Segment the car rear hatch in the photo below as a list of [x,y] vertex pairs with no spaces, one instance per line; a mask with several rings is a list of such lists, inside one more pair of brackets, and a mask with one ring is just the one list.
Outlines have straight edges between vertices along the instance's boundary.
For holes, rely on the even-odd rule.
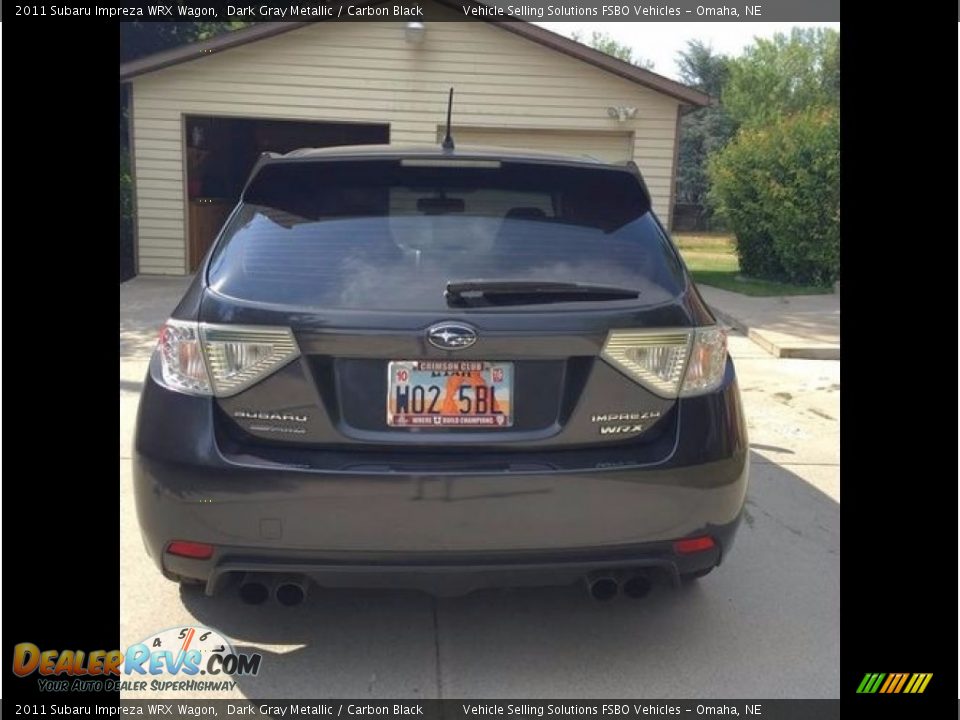
[[[210,259],[201,315],[209,352],[216,348],[223,366],[245,353],[265,358],[253,375],[223,381],[217,399],[219,432],[239,446],[389,452],[443,453],[483,446],[485,452],[589,449],[616,443],[647,443],[666,453],[675,428],[678,381],[686,365],[693,327],[702,321],[678,257],[651,212],[648,195],[635,171],[599,165],[474,159],[442,157],[280,161],[259,166]],[[622,346],[627,340],[656,354],[662,376],[637,377]]]

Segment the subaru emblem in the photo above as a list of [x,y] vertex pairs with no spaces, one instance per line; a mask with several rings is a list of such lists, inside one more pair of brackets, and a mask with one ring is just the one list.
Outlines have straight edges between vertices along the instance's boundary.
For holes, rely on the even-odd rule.
[[478,338],[476,330],[464,324],[452,322],[445,322],[430,327],[427,331],[427,338],[430,344],[444,350],[459,350],[467,348],[475,344]]

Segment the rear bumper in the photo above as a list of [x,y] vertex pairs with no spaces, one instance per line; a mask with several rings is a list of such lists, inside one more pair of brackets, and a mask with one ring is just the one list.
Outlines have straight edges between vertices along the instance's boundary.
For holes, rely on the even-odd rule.
[[[657,567],[670,579],[718,565],[730,550],[740,515],[745,472],[719,488],[670,487],[678,476],[653,478],[644,473],[608,472],[571,476],[390,478],[351,476],[345,478],[277,477],[267,480],[283,488],[280,494],[250,488],[238,497],[219,491],[189,499],[173,494],[156,479],[175,469],[140,460],[135,476],[138,513],[148,551],[167,575],[200,579],[211,595],[244,572],[308,575],[321,585],[361,587],[413,587],[441,594],[456,594],[491,585],[557,585],[569,583],[590,570]],[[171,540],[183,539],[212,544],[216,553],[208,560],[183,558],[164,552]],[[711,535],[717,547],[688,556],[673,552],[673,539]],[[198,478],[195,486],[201,493],[204,483]]]
[[726,526],[710,528],[718,545],[709,550],[688,555],[679,555],[673,551],[672,543],[653,543],[625,548],[607,548],[592,552],[558,551],[535,553],[487,554],[482,558],[463,556],[408,558],[388,561],[382,555],[363,561],[356,557],[333,557],[312,553],[222,548],[219,556],[205,562],[167,555],[163,564],[165,574],[181,577],[194,577],[204,583],[207,595],[212,595],[236,584],[247,574],[278,578],[303,575],[326,587],[379,588],[412,588],[438,595],[461,595],[483,587],[556,586],[570,584],[590,573],[621,573],[628,570],[646,570],[675,585],[679,584],[682,576],[711,568],[719,564],[725,551],[729,550],[738,525],[736,521]]
[[[687,413],[710,422],[680,422],[676,445],[668,456],[654,463],[630,465],[602,463],[576,469],[548,463],[480,470],[448,462],[434,469],[369,464],[336,470],[271,462],[263,458],[222,452],[213,433],[214,411],[211,401],[170,393],[147,377],[132,465],[137,512],[147,551],[166,575],[203,580],[211,593],[242,572],[303,573],[326,585],[424,587],[438,592],[452,584],[454,592],[498,584],[561,584],[597,568],[659,567],[672,577],[718,565],[730,549],[744,503],[748,479],[747,444],[735,379],[715,395],[688,400]],[[209,560],[184,559],[164,552],[173,539],[213,544],[215,553]],[[711,550],[681,557],[673,552],[673,540],[710,534],[717,546]]]

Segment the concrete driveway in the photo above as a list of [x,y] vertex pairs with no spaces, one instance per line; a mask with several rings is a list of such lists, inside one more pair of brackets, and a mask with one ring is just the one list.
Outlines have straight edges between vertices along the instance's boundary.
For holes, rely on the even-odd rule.
[[839,361],[774,359],[744,337],[731,337],[749,423],[753,464],[746,518],[729,561],[711,576],[680,590],[660,587],[644,601],[620,599],[602,606],[590,601],[581,587],[480,592],[462,598],[436,599],[415,592],[315,591],[301,607],[245,606],[233,595],[210,599],[164,580],[143,551],[133,505],[130,474],[130,443],[140,388],[158,326],[167,317],[186,285],[185,281],[138,278],[121,286],[120,365],[121,645],[122,649],[158,630],[188,624],[206,624],[233,638],[237,647],[264,655],[260,676],[242,681],[232,695],[253,698],[367,697],[372,698],[722,698],[838,697],[840,660]]

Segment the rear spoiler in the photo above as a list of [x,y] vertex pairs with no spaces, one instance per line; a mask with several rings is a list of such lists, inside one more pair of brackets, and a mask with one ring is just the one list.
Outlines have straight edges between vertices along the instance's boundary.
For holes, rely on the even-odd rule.
[[252,181],[256,176],[264,165],[274,160],[283,156],[280,152],[266,151],[260,153],[253,167],[250,172],[241,192],[239,202],[243,202],[247,190]]
[[626,167],[634,173],[638,180],[644,194],[648,206],[652,209],[652,199],[649,190],[642,173],[636,163],[632,160],[628,160],[626,163]]
[[[269,151],[261,153],[251,171],[240,195],[240,203],[244,202],[247,190],[260,171],[264,166],[277,163],[318,162],[330,161],[337,162],[364,161],[398,161],[416,156],[403,154],[375,156],[364,154],[357,155],[317,156],[304,155],[300,157],[291,157],[292,154],[283,154]],[[611,164],[597,164],[597,168],[617,170],[622,170],[630,173],[637,178],[648,206],[652,208],[652,201],[649,189],[639,168],[632,159],[621,165]],[[548,165],[565,163],[559,163],[549,160],[540,160],[533,158],[504,158],[501,162],[517,162]],[[440,160],[444,159],[433,155],[423,155],[424,158]],[[456,159],[471,159],[468,153]],[[488,157],[479,157],[475,159],[492,160]]]

